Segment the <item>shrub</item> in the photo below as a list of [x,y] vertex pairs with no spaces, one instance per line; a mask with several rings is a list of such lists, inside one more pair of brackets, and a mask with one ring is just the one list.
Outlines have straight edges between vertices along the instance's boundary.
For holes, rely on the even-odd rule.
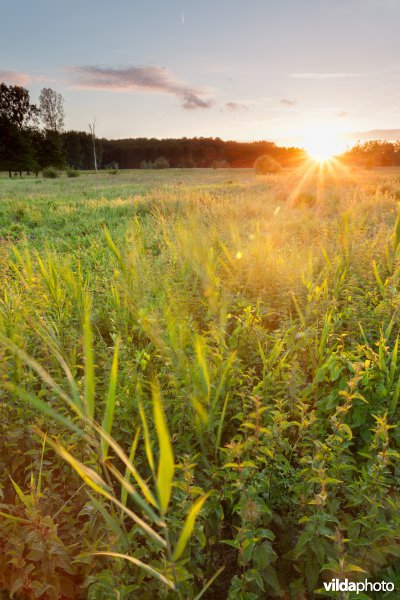
[[53,178],[58,178],[60,174],[59,174],[58,170],[53,167],[48,167],[43,170],[43,177],[46,178],[55,179]]
[[254,164],[254,168],[257,174],[267,174],[276,173],[280,171],[282,167],[272,156],[268,155],[263,155],[256,159]]
[[151,161],[142,160],[140,164],[140,169],[149,169],[153,168],[153,163],[152,165]]
[[153,166],[153,168],[156,169],[165,169],[169,168],[169,161],[163,157],[159,157],[154,161]]
[[80,175],[79,171],[75,169],[71,168],[66,170],[66,176],[70,178],[79,177]]

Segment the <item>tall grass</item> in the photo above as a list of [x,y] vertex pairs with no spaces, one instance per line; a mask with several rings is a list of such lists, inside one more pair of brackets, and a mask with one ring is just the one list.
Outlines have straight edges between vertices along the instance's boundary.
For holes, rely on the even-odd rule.
[[[84,175],[77,180],[4,182],[0,227],[2,235],[0,325],[2,500],[0,530],[0,591],[35,598],[60,598],[63,589],[73,598],[149,597],[212,598],[321,598],[322,581],[341,576],[397,580],[399,536],[398,430],[400,383],[398,353],[398,176],[396,172],[363,172],[309,179],[293,201],[298,180],[295,173],[285,172],[260,180],[248,172],[199,172],[119,174],[118,180]],[[50,544],[57,548],[58,564],[51,560]]]

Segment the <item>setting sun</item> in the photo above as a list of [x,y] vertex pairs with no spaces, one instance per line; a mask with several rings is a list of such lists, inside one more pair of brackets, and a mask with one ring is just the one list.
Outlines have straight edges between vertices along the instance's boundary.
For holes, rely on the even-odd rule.
[[321,132],[313,136],[312,136],[304,142],[305,149],[311,158],[320,162],[325,162],[329,160],[339,153],[343,152],[343,145],[339,138],[323,132]]
[[345,149],[345,143],[340,134],[334,126],[330,124],[323,124],[319,123],[312,126],[312,131],[305,131],[302,136],[302,145],[311,158],[319,162],[325,162],[331,159],[336,155],[341,154]]

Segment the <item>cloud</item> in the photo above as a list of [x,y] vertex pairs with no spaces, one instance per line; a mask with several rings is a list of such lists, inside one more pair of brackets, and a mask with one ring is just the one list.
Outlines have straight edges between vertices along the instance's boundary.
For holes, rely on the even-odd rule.
[[349,137],[353,140],[358,140],[362,141],[375,140],[400,141],[400,129],[375,129],[373,130],[349,133]]
[[322,79],[343,78],[362,77],[364,74],[358,73],[335,72],[337,73],[293,73],[288,76],[292,78],[307,79]]
[[228,102],[227,102],[223,105],[223,109],[224,109],[231,112],[240,111],[244,111],[248,110],[248,106],[245,104],[232,101]]
[[349,114],[349,113],[345,111],[341,111],[343,112],[338,113],[337,117],[340,118],[344,118],[350,115]]
[[297,101],[295,100],[285,99],[281,99],[280,102],[282,104],[289,107],[296,105]]
[[124,68],[105,68],[97,66],[74,66],[68,70],[74,74],[74,82],[77,87],[89,89],[97,89],[113,91],[142,91],[171,94],[176,96],[180,101],[183,108],[188,110],[209,108],[214,104],[212,100],[204,97],[205,90],[198,88],[192,87],[180,81],[167,68],[156,66],[132,66]]
[[33,78],[29,75],[25,73],[9,70],[0,70],[0,81],[3,81],[13,85],[25,86],[32,82]]

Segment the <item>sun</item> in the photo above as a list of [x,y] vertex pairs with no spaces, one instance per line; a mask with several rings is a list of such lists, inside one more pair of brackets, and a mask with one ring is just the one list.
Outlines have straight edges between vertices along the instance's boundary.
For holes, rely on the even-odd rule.
[[314,127],[312,132],[306,132],[303,136],[303,146],[310,158],[318,162],[323,163],[328,161],[345,150],[345,146],[339,134],[330,128]]

